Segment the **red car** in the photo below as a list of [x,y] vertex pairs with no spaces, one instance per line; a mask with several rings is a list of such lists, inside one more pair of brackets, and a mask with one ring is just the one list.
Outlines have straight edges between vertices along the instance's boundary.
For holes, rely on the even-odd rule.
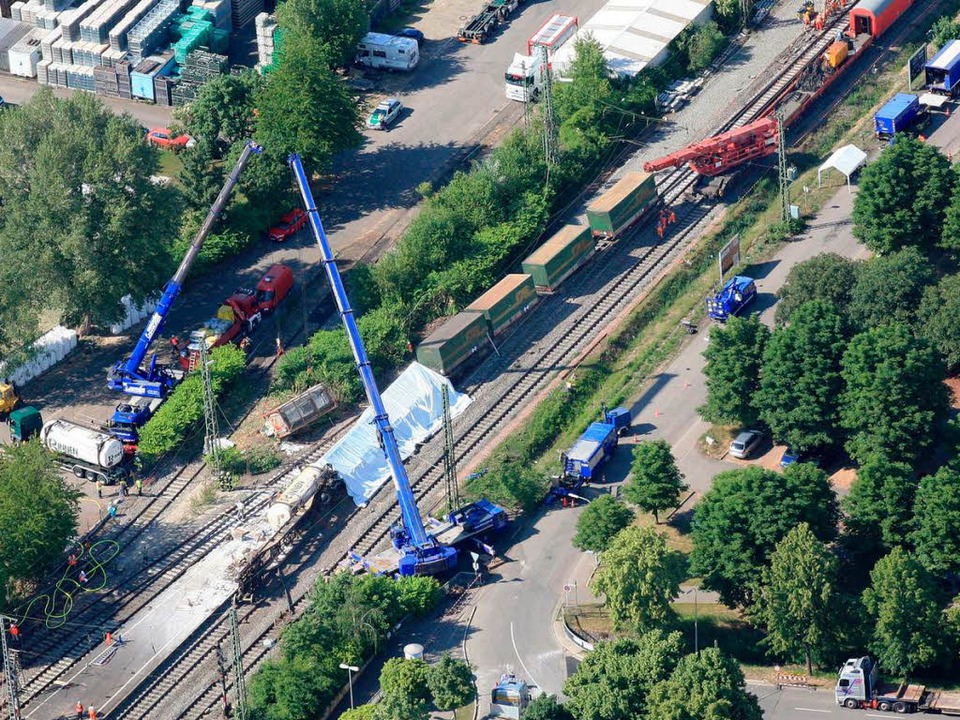
[[147,132],[146,138],[148,142],[164,149],[177,150],[193,147],[195,141],[188,135],[175,135],[169,128],[153,128]]
[[303,210],[297,208],[282,216],[279,222],[268,231],[268,237],[271,241],[278,242],[284,242],[296,234],[307,222],[307,216]]

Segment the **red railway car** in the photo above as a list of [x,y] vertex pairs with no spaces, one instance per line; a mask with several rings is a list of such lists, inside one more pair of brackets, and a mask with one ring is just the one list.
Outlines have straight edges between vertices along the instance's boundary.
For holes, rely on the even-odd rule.
[[850,12],[850,23],[847,35],[851,37],[866,35],[876,38],[883,34],[912,4],[914,0],[861,0]]

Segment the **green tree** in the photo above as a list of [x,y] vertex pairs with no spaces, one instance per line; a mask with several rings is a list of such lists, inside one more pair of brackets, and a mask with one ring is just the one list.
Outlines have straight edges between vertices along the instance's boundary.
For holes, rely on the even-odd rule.
[[323,669],[322,661],[314,656],[301,655],[293,657],[284,656],[278,659],[266,661],[251,680],[248,689],[249,708],[253,716],[265,720],[298,720],[313,716],[321,708],[324,697],[331,698],[340,686]]
[[783,286],[777,291],[776,320],[779,325],[787,324],[798,307],[813,300],[821,300],[829,302],[842,314],[846,314],[853,288],[857,280],[858,263],[835,253],[823,253],[797,264],[791,269]]
[[918,314],[919,321],[915,324],[915,331],[939,351],[948,367],[952,371],[960,367],[960,273],[943,277],[937,286],[926,287]]
[[918,483],[911,468],[907,463],[892,461],[880,454],[868,458],[860,468],[849,494],[843,501],[843,508],[847,514],[844,523],[847,533],[855,539],[856,552],[874,560],[896,546],[901,546],[905,543],[912,524],[912,506]]
[[256,94],[258,117],[255,137],[265,149],[263,161],[284,161],[289,153],[300,153],[309,174],[323,171],[337,152],[358,146],[362,138],[359,130],[360,108],[344,83],[329,67],[330,49],[317,39],[307,35],[295,34],[285,38],[283,51],[278,66],[270,73],[263,89]]
[[703,649],[699,653],[683,656],[668,679],[656,685],[650,693],[647,717],[663,720],[761,720],[762,713],[756,696],[746,691],[744,675],[737,662],[727,656],[716,647]]
[[845,346],[842,318],[833,306],[823,300],[814,300],[799,307],[792,315],[790,324],[775,331],[765,350],[759,388],[754,399],[763,420],[771,428],[774,438],[801,452],[827,447],[836,441],[835,429],[838,413],[837,402],[841,387],[840,362]]
[[743,23],[742,8],[743,4],[741,0],[716,0],[715,5],[715,13],[720,26],[727,32],[738,30]]
[[592,38],[576,40],[575,56],[567,76],[570,82],[557,84],[554,95],[557,117],[560,122],[559,138],[564,148],[591,155],[601,151],[609,142],[609,131],[613,113],[618,114],[616,120],[622,119],[615,102],[613,87],[601,46]]
[[751,604],[753,594],[751,590],[779,541],[798,524],[806,521],[819,541],[831,541],[835,536],[839,513],[835,496],[825,472],[808,463],[797,463],[790,466],[781,474],[755,466],[721,473],[714,478],[713,485],[694,510],[692,535],[691,574],[703,577],[703,588],[717,591],[724,603],[731,606]]
[[602,495],[591,502],[580,515],[577,521],[577,529],[572,541],[573,545],[582,550],[596,552],[601,552],[607,549],[611,541],[620,531],[629,526],[634,516],[633,512],[621,502],[609,495]]
[[934,23],[930,31],[932,43],[936,49],[940,49],[949,41],[953,39],[960,38],[960,23],[956,22],[950,14],[939,18]]
[[174,111],[175,120],[192,136],[209,143],[217,158],[222,158],[224,149],[240,141],[244,141],[252,136],[254,127],[255,96],[262,88],[266,81],[264,76],[251,69],[237,74],[217,75],[201,86],[194,101]]
[[938,240],[954,182],[954,175],[948,159],[935,147],[911,137],[902,137],[862,171],[859,192],[855,200],[853,209],[854,235],[876,253],[888,253],[909,246],[932,247]]
[[205,212],[208,207],[213,204],[223,185],[224,176],[222,164],[218,162],[214,145],[211,141],[201,138],[193,149],[182,154],[183,167],[179,175],[182,186],[184,197],[192,208]]
[[139,302],[164,283],[172,265],[169,250],[179,204],[175,190],[157,185],[150,178],[159,171],[159,151],[144,142],[142,129],[129,115],[117,116],[92,95],[80,94],[64,100],[56,98],[49,88],[43,88],[16,112],[0,116],[0,256],[13,271],[26,273],[17,302],[36,313],[50,309],[69,325],[116,322],[125,313],[120,298],[128,294]]
[[914,509],[914,531],[910,538],[916,549],[916,557],[930,572],[940,575],[960,573],[960,475],[953,469],[941,468],[937,473],[922,479],[916,494]]
[[381,720],[425,720],[429,717],[430,695],[429,681],[430,667],[421,659],[390,658],[384,665],[380,675],[381,701],[378,706],[377,717]]
[[727,425],[747,426],[757,421],[757,412],[753,402],[753,397],[759,387],[760,372],[764,350],[770,337],[770,331],[755,314],[748,317],[732,317],[722,326],[714,326],[710,332],[710,341],[703,354],[707,362],[704,373],[706,379],[707,397],[706,403],[697,410],[706,422]]
[[593,583],[594,589],[605,596],[605,605],[616,629],[630,627],[639,632],[645,632],[663,625],[675,616],[670,604],[678,594],[682,573],[677,557],[667,549],[665,536],[648,527],[632,527],[619,532],[604,553]]
[[339,716],[339,720],[374,720],[376,716],[376,704],[363,704],[346,711]]
[[845,388],[840,397],[840,424],[848,433],[847,450],[854,459],[864,463],[872,454],[881,454],[913,464],[932,445],[948,409],[944,367],[935,350],[923,340],[914,337],[907,326],[892,322],[856,335],[849,344],[842,360],[842,372]]
[[37,440],[20,445],[8,447],[0,456],[0,581],[4,594],[1,601],[3,605],[14,593],[13,583],[38,581],[62,558],[63,550],[76,535],[77,525],[78,501],[82,494],[68,485],[57,469],[52,458]]
[[542,694],[529,703],[524,714],[524,720],[574,720],[573,716],[565,706],[559,702],[556,695],[548,694]]
[[634,446],[630,478],[623,490],[624,498],[647,512],[653,512],[656,523],[659,523],[659,512],[678,506],[681,493],[688,489],[676,464],[670,445],[667,441],[661,439],[653,441],[643,441]]
[[863,330],[890,322],[899,322],[910,325],[914,324],[926,288],[936,282],[935,270],[916,248],[910,247],[891,254],[873,258],[858,266],[857,281],[852,291],[848,312],[851,323],[855,330]]
[[727,41],[723,35],[717,23],[711,21],[701,25],[692,25],[687,27],[675,41],[679,50],[686,58],[687,69],[691,72],[698,72],[708,67],[725,46]]
[[888,672],[899,675],[908,675],[919,669],[934,667],[944,650],[945,621],[933,580],[918,560],[897,546],[871,570],[871,585],[863,593],[864,607],[873,621],[870,648]]
[[803,658],[806,662],[808,676],[813,674],[812,662],[815,658],[820,662],[826,659],[837,622],[837,600],[836,595],[837,561],[827,548],[815,537],[806,523],[802,523],[787,534],[777,545],[770,559],[770,565],[762,570],[761,587],[751,614],[753,619],[766,629],[767,635],[763,641],[777,656],[793,661]]
[[455,660],[448,654],[444,654],[438,662],[429,668],[428,679],[428,685],[433,702],[436,708],[442,711],[456,710],[473,700],[476,694],[473,678],[473,673],[469,664],[460,660]]
[[660,681],[669,677],[683,653],[683,640],[679,632],[666,633],[660,628],[633,638],[626,638],[607,643],[598,643],[579,665],[576,672],[565,681],[563,692],[569,698],[567,708],[577,720],[635,720],[642,717],[649,717],[645,713],[648,692]]
[[283,47],[285,51],[289,37],[294,34],[312,37],[329,48],[329,62],[331,66],[349,66],[356,54],[357,44],[370,29],[370,16],[366,4],[353,0],[285,0],[277,9],[277,20],[283,34]]

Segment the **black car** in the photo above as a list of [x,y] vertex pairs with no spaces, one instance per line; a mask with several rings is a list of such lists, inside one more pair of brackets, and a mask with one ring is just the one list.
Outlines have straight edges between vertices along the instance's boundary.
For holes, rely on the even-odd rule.
[[409,27],[405,27],[394,34],[399,37],[405,37],[415,39],[419,47],[422,44],[425,38],[423,32],[415,28]]

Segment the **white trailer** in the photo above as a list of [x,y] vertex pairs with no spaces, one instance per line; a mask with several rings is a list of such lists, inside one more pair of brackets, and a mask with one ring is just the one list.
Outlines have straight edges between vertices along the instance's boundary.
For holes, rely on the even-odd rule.
[[409,71],[416,67],[419,61],[419,47],[416,39],[370,32],[365,35],[358,44],[356,63],[361,66],[378,69]]
[[45,447],[56,455],[62,467],[74,473],[77,477],[103,481],[109,484],[127,474],[126,458],[122,441],[108,434],[61,419],[45,423],[40,433],[40,440]]

